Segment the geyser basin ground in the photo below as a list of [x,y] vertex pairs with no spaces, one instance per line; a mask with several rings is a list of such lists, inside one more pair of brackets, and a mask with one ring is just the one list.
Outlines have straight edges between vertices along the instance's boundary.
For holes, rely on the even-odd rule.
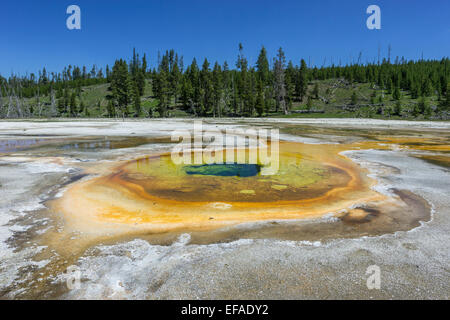
[[[146,121],[106,121],[0,122],[0,138],[5,142],[0,157],[0,298],[109,298],[113,299],[216,298],[320,298],[449,298],[450,286],[448,277],[450,229],[449,123],[337,119],[303,120],[253,119],[248,122],[230,119],[211,120],[204,126],[205,130],[252,126],[276,127],[281,129],[280,173],[272,177],[261,177],[254,166],[248,173],[240,174],[242,168],[204,167],[169,167],[166,156],[171,149],[170,133],[175,130],[192,128],[190,120],[166,120]],[[368,291],[366,269],[375,263],[382,271],[381,289]],[[66,269],[73,265],[79,267],[83,278],[79,289],[69,290],[66,285]],[[301,173],[302,179],[294,179],[291,175]],[[148,183],[152,176],[158,185]],[[192,169],[203,173],[187,174]]]

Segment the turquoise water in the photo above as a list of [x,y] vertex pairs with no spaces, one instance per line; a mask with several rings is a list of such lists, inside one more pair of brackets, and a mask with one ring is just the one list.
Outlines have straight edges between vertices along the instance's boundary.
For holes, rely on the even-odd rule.
[[214,164],[196,165],[192,165],[184,167],[185,172],[190,175],[199,175],[222,176],[229,177],[233,176],[242,177],[248,177],[255,176],[259,173],[261,169],[260,165],[256,164],[241,164],[235,163],[233,164]]

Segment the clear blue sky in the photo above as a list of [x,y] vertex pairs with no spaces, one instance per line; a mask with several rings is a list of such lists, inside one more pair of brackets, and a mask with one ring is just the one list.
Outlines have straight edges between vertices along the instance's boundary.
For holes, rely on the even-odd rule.
[[[233,68],[236,60],[238,43],[243,42],[245,53],[250,63],[254,64],[261,45],[265,45],[271,58],[275,55],[277,49],[282,46],[288,59],[297,64],[301,58],[321,66],[323,62],[346,63],[352,58],[356,61],[361,51],[363,62],[375,60],[380,45],[382,55],[386,57],[388,44],[392,46],[392,57],[403,56],[409,59],[426,58],[440,58],[450,55],[450,0],[392,0],[388,1],[362,0],[313,0],[309,1],[293,0],[85,0],[40,0],[2,0],[0,12],[0,74],[7,76],[12,72],[22,74],[35,72],[45,66],[48,71],[61,71],[67,64],[105,67],[119,57],[130,58],[134,45],[139,53],[147,53],[150,65],[155,65],[158,50],[162,51],[172,48],[182,54],[186,65],[195,57],[201,61],[206,57],[211,61],[217,60],[221,63],[226,60]],[[82,29],[69,31],[66,27],[66,8],[72,4],[80,5],[82,15]],[[381,7],[381,30],[368,30],[366,26],[366,9],[372,3]]]

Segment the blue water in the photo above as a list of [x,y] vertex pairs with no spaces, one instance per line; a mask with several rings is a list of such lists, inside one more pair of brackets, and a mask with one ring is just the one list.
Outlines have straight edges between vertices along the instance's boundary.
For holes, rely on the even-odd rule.
[[259,173],[261,168],[260,165],[254,164],[239,164],[235,163],[233,164],[213,164],[195,165],[185,166],[184,169],[187,174],[192,175],[204,175],[219,176],[230,177],[234,176],[239,177],[248,177],[255,176]]

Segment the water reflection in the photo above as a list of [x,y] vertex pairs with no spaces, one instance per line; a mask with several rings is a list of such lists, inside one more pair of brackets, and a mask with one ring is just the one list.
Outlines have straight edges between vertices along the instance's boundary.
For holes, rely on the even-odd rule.
[[0,152],[14,152],[16,151],[34,146],[43,141],[45,140],[43,139],[13,139],[11,140],[0,140]]
[[196,165],[192,165],[184,167],[185,172],[189,175],[203,175],[216,176],[229,177],[233,176],[238,177],[248,177],[255,176],[259,174],[261,170],[261,166],[257,164],[246,164],[234,163],[232,164],[212,164]]
[[89,142],[80,142],[68,144],[61,146],[61,149],[66,150],[80,150],[85,151],[89,150],[90,151],[94,150],[107,149],[112,149],[112,146],[111,141],[107,140],[103,141]]

